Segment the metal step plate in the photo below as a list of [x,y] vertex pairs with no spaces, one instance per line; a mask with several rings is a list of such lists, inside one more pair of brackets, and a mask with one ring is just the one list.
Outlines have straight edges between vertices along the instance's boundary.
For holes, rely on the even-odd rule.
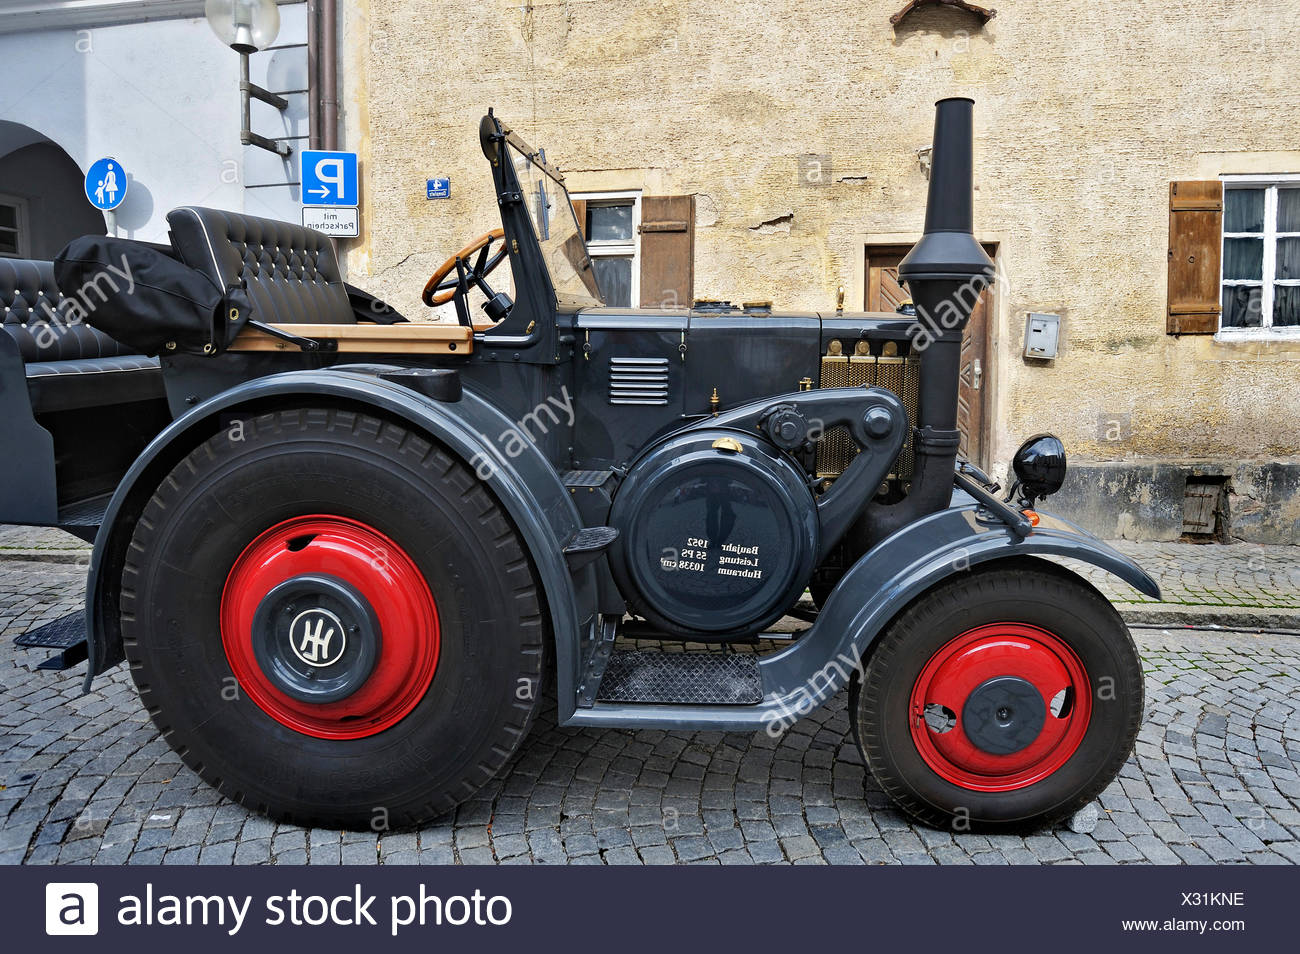
[[38,665],[40,669],[60,671],[67,669],[86,659],[88,655],[84,612],[76,611],[14,638],[15,644],[22,647],[56,649],[61,651]]
[[599,702],[724,705],[751,705],[762,701],[762,691],[757,656],[753,654],[717,653],[676,653],[647,650],[622,650],[613,653],[601,683],[597,698]]
[[603,470],[571,470],[564,473],[562,478],[564,486],[572,488],[580,488],[584,487],[597,488],[602,487],[613,474],[612,470],[607,469]]

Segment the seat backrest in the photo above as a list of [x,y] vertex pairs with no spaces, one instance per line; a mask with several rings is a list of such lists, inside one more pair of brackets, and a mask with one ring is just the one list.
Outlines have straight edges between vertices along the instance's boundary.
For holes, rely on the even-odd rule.
[[89,359],[134,354],[132,350],[87,324],[68,315],[54,277],[53,262],[0,258],[0,306],[3,310],[3,329],[17,342],[25,363]]
[[182,207],[167,214],[173,246],[181,262],[212,277],[225,289],[245,282],[254,320],[276,324],[353,324],[356,320],[340,272],[334,245],[329,237],[296,224],[210,208]]

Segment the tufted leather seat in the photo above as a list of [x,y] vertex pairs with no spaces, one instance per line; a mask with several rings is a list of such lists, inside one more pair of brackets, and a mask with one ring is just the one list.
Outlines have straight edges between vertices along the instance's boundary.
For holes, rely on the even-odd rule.
[[3,329],[16,343],[24,363],[33,408],[37,413],[160,398],[164,393],[159,361],[135,354],[114,339],[83,322],[68,317],[49,262],[0,258],[0,305],[3,309]]
[[333,242],[321,233],[290,223],[208,208],[184,207],[171,211],[167,218],[175,251],[182,262],[213,277],[223,289],[245,282],[253,319],[274,324],[354,324],[356,320],[340,271]]

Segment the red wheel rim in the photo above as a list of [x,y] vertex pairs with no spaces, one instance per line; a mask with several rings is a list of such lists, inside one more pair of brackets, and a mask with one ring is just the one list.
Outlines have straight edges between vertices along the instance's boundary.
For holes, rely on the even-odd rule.
[[[240,688],[257,706],[281,724],[304,734],[327,739],[357,739],[381,733],[408,715],[428,690],[438,663],[439,629],[435,600],[422,573],[408,555],[388,537],[358,521],[336,516],[312,515],[287,520],[262,533],[239,555],[228,575],[221,599],[220,620],[223,648]],[[366,680],[346,698],[326,703],[304,701],[286,694],[270,679],[256,658],[253,643],[254,616],[268,592],[293,578],[322,574],[346,582],[369,603],[382,636],[381,649]]]
[[[1040,628],[1024,624],[998,623],[971,629],[945,644],[933,655],[916,680],[909,701],[910,732],[921,758],[943,779],[971,791],[1000,792],[1029,787],[1061,768],[1078,748],[1088,728],[1091,709],[1090,682],[1078,656],[1058,636]],[[990,684],[990,680],[1006,681],[1008,676],[1029,695],[1028,685],[1042,698],[1042,724],[1021,748],[1001,755],[990,751],[987,743],[978,746],[969,733],[984,739],[973,727],[974,717],[962,721],[974,694]],[[1009,708],[998,708],[998,717],[1014,718]]]

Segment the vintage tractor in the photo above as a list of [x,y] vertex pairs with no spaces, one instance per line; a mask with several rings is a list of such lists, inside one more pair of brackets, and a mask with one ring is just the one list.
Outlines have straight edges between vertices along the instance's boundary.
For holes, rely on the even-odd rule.
[[[1090,561],[1156,598],[1158,586],[1125,556],[1034,504],[1060,487],[1066,459],[1055,437],[1034,437],[1017,454],[1012,494],[957,457],[958,354],[964,324],[993,267],[972,234],[972,102],[947,99],[938,105],[925,234],[899,268],[915,301],[914,314],[784,313],[766,308],[620,309],[605,307],[561,173],[490,112],[479,127],[502,224],[448,260],[423,290],[426,303],[454,303],[459,323],[412,323],[342,280],[330,239],[299,226],[195,207],[170,213],[170,248],[99,237],[76,240],[51,266],[17,263],[0,350],[0,420],[7,452],[0,522],[61,526],[95,541],[85,610],[19,639],[62,649],[52,668],[89,658],[87,680],[125,659],[154,724],[189,766],[228,797],[279,819],[330,826],[413,825],[451,809],[502,770],[527,734],[552,679],[561,726],[780,732],[846,687],[852,728],[869,769],[903,809],[930,824],[1001,828],[1043,825],[1076,811],[1109,784],[1130,752],[1143,710],[1142,666],[1122,619],[1092,585],[1046,556]],[[804,631],[769,637],[771,626],[793,612]],[[491,273],[508,261],[512,294]]]

